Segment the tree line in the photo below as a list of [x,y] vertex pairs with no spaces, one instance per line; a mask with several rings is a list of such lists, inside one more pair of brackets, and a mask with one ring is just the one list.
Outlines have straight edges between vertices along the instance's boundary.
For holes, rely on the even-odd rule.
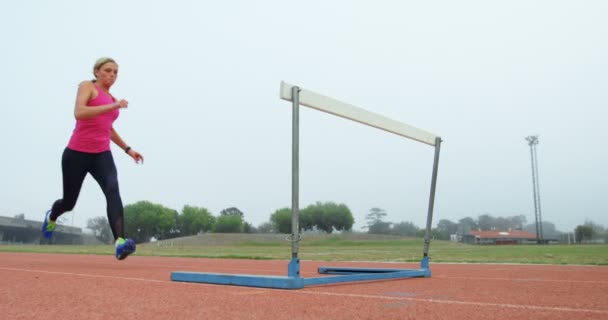
[[[186,205],[182,208],[181,212],[146,200],[124,206],[124,233],[137,242],[147,242],[153,239],[160,240],[193,235],[206,232],[225,233],[254,233],[258,232],[271,233],[291,233],[291,209],[287,208],[278,209],[270,216],[270,221],[262,224],[257,228],[245,221],[243,212],[234,206],[223,210],[215,217],[207,208]],[[351,211],[346,205],[329,202],[318,202],[300,210],[300,230],[316,230],[329,233],[336,231],[350,231],[355,221]],[[87,220],[87,228],[92,230],[96,238],[105,243],[111,243],[113,239],[106,217],[98,217]]]
[[[256,227],[245,221],[245,214],[236,207],[223,208],[217,217],[204,207],[186,205],[179,211],[147,201],[140,201],[124,207],[125,233],[138,242],[145,242],[155,239],[159,240],[194,235],[207,232],[224,233],[291,233],[292,223],[292,210],[286,207],[278,209],[271,214],[269,221]],[[454,221],[441,218],[431,232],[431,238],[439,240],[450,240],[450,236],[454,234],[466,235],[472,230],[494,230],[498,231],[521,230],[536,233],[536,224],[528,224],[525,215],[515,215],[507,217],[496,217],[489,214],[481,214],[477,218],[467,217]],[[300,231],[322,232],[327,233],[352,231],[355,220],[348,206],[331,202],[317,202],[299,210],[299,223]],[[393,222],[385,221],[388,214],[383,208],[373,207],[365,217],[367,233],[415,237],[423,237],[426,231],[425,227],[420,228],[410,221]],[[598,239],[603,239],[608,243],[608,230],[590,221],[586,221],[585,224],[577,226],[572,241],[580,242],[592,242]],[[98,217],[87,220],[87,228],[91,229],[96,237],[103,242],[110,243],[113,239],[106,217]],[[553,222],[543,221],[543,235],[545,239],[554,239],[566,242],[566,234],[557,230]]]
[[598,242],[602,240],[606,243],[608,243],[608,228],[605,229],[602,225],[597,224],[587,219],[583,225],[578,225],[575,229],[574,233],[574,237],[577,243],[594,243]]
[[[432,228],[431,235],[432,239],[443,240],[450,240],[452,235],[467,235],[471,230],[496,231],[506,231],[521,230],[536,234],[536,223],[528,224],[525,215],[516,215],[505,217],[498,217],[488,214],[481,214],[477,218],[467,217],[454,221],[447,219],[441,219],[436,223],[436,227]],[[608,230],[600,225],[588,220],[583,224],[576,227],[573,234],[564,232],[557,230],[555,224],[549,221],[542,221],[543,238],[555,240],[565,243],[571,242],[580,243],[608,243]],[[407,236],[424,237],[426,230],[425,228],[419,228],[411,222],[397,222],[399,223],[388,222],[383,219],[388,215],[382,208],[372,208],[366,217],[367,223],[365,227],[368,231],[368,233]]]

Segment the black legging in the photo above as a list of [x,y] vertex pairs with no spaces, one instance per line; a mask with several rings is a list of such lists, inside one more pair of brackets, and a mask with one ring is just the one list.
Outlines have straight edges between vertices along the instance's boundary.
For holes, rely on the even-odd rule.
[[116,167],[111,152],[107,151],[99,153],[84,153],[65,148],[62,158],[63,186],[63,198],[54,202],[50,217],[51,220],[56,221],[58,217],[67,211],[71,211],[75,205],[81,189],[86,174],[90,173],[100,186],[106,198],[107,206],[107,215],[114,238],[124,237],[123,226],[123,207],[121,198],[119,192]]

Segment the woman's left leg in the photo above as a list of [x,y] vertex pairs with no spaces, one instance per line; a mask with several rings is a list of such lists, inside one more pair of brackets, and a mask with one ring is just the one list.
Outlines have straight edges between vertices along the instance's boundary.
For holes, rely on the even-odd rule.
[[91,168],[90,173],[99,184],[105,196],[107,205],[107,217],[115,240],[119,238],[124,238],[124,211],[122,202],[119,191],[119,187],[117,175],[117,170],[110,150],[102,153],[98,154]]

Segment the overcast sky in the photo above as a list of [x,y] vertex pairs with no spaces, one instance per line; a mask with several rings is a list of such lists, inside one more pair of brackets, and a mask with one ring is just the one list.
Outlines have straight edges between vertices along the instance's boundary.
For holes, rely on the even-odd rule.
[[[530,150],[524,137],[539,134],[538,161],[543,219],[555,223],[559,231],[570,231],[588,219],[608,227],[607,109],[608,93],[608,1],[558,1],[554,0],[468,1],[122,1],[1,1],[0,26],[2,74],[0,78],[2,174],[0,181],[0,216],[24,213],[27,219],[40,220],[53,201],[62,196],[60,159],[75,124],[73,110],[78,82],[92,78],[91,68],[98,57],[111,56],[119,63],[119,78],[110,92],[131,102],[113,125],[126,142],[145,156],[145,164],[139,166],[113,145],[124,204],[147,200],[181,211],[186,204],[208,208],[215,216],[226,207],[237,206],[255,226],[267,221],[274,210],[291,205],[291,103],[279,99],[279,85],[282,80],[429,131],[443,138],[437,190],[434,224],[441,219],[457,220],[486,213],[496,216],[526,215],[529,224],[534,222]],[[301,208],[320,200],[347,204],[356,219],[355,228],[360,230],[371,207],[379,207],[387,211],[389,222],[411,221],[422,228],[425,224],[434,149],[430,146],[311,109],[301,107]],[[105,198],[95,181],[88,175],[75,210],[65,216],[82,228],[91,217],[105,216]]]

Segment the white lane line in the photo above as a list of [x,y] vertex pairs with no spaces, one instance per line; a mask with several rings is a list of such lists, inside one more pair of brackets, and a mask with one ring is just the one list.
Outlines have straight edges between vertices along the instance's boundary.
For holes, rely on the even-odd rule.
[[[443,300],[428,298],[399,297],[359,294],[339,293],[309,290],[279,290],[283,293],[288,293],[316,295],[371,299],[376,299],[398,301],[408,301],[426,303],[430,303],[454,305],[475,306],[497,308],[503,308],[559,312],[582,312],[600,314],[608,314],[608,310],[589,309],[579,308],[553,307],[529,305],[504,304],[498,303],[475,302],[452,300]],[[39,270],[0,267],[0,270],[64,275],[122,280],[129,280],[158,283],[186,285],[205,285],[198,283],[180,282],[176,282],[168,280],[161,280],[141,278],[125,277],[110,276],[63,272]],[[277,292],[277,289],[256,288],[242,287],[244,289],[252,289],[256,291]]]
[[587,309],[577,308],[553,307],[529,305],[507,304],[495,303],[475,302],[452,300],[443,300],[428,298],[399,297],[370,295],[326,292],[320,291],[305,291],[291,290],[290,293],[294,293],[333,296],[357,298],[376,299],[390,300],[407,301],[427,303],[432,303],[453,305],[476,306],[483,307],[500,308],[519,309],[540,311],[563,312],[571,312],[578,313],[582,312],[600,314],[608,314],[608,310]]
[[608,281],[579,280],[571,280],[549,279],[527,278],[505,278],[483,277],[467,277],[447,276],[443,276],[432,276],[432,278],[450,279],[471,280],[485,280],[483,281],[489,280],[504,281],[527,282],[546,282],[569,283],[578,283],[599,284],[608,284]]
[[127,277],[108,276],[104,275],[84,274],[79,273],[63,272],[56,271],[36,270],[29,269],[9,268],[0,267],[0,270],[26,272],[36,273],[51,274],[59,275],[76,276],[95,278],[100,278],[122,280],[131,280],[148,282],[167,283],[173,283],[168,280],[161,280],[141,278]]

